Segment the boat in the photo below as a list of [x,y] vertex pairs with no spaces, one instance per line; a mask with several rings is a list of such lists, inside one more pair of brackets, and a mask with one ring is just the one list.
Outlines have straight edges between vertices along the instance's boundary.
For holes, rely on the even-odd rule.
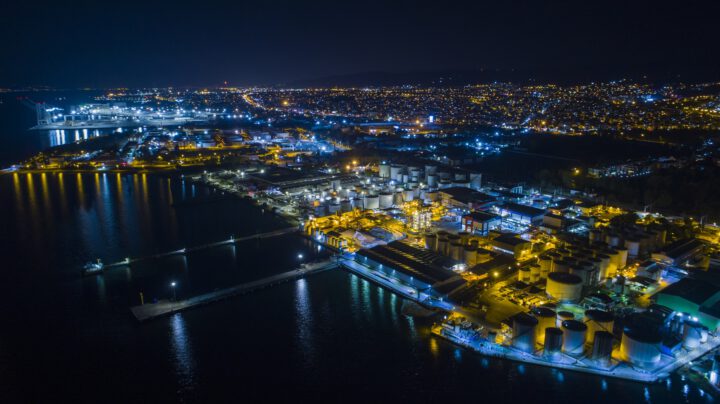
[[92,262],[88,262],[82,269],[82,274],[85,275],[93,275],[98,274],[102,272],[104,268],[104,265],[100,259],[96,259],[98,260],[94,263]]

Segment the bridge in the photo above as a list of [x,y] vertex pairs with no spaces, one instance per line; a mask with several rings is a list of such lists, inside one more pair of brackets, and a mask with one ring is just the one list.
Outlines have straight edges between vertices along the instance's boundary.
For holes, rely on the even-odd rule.
[[302,278],[312,274],[336,268],[338,267],[335,257],[331,257],[330,259],[315,263],[306,264],[297,269],[267,277],[262,279],[241,284],[224,289],[192,297],[184,300],[170,301],[162,301],[157,303],[147,304],[132,307],[131,311],[137,320],[142,322],[173,314],[174,313],[211,303],[223,300],[236,296],[251,293],[255,291]]

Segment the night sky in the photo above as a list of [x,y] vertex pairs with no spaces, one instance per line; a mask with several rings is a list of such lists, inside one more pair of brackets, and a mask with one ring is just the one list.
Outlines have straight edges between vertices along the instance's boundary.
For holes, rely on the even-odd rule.
[[612,79],[628,76],[678,77],[682,80],[720,79],[719,2],[679,1],[667,6],[658,1],[578,1],[548,4],[544,1],[394,1],[255,1],[217,2],[209,0],[195,1],[138,2],[128,1],[3,1],[0,5],[0,86],[47,85],[59,87],[98,86],[194,86],[215,85],[292,84],[301,80],[363,72],[472,71],[501,69],[518,79],[571,80]]

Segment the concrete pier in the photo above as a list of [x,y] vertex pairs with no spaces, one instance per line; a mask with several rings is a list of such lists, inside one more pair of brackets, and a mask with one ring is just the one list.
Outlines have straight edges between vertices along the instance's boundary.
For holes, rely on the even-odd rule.
[[336,268],[338,265],[334,258],[320,262],[308,264],[294,270],[274,275],[258,280],[241,284],[228,288],[200,295],[183,300],[173,301],[162,301],[157,303],[140,305],[132,307],[131,311],[137,320],[141,322],[165,316],[181,311],[252,292],[279,284],[291,281],[316,273]]

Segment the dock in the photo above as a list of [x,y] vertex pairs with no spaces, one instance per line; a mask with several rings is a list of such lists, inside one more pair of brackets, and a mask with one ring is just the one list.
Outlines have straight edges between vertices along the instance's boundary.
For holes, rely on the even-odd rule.
[[129,265],[137,262],[151,259],[155,259],[194,252],[206,249],[213,248],[245,241],[256,239],[262,239],[274,237],[293,233],[298,231],[298,227],[288,227],[283,229],[236,238],[232,237],[228,239],[196,246],[151,255],[137,258],[128,259],[104,265],[103,271],[116,267],[128,266]]
[[182,300],[172,301],[162,301],[157,303],[147,304],[132,307],[131,311],[137,320],[141,322],[147,321],[176,313],[182,311],[234,297],[295,280],[317,273],[332,269],[337,268],[338,264],[334,258],[316,263],[307,264],[297,269],[274,275],[261,279],[241,284],[228,288],[207,293]]

